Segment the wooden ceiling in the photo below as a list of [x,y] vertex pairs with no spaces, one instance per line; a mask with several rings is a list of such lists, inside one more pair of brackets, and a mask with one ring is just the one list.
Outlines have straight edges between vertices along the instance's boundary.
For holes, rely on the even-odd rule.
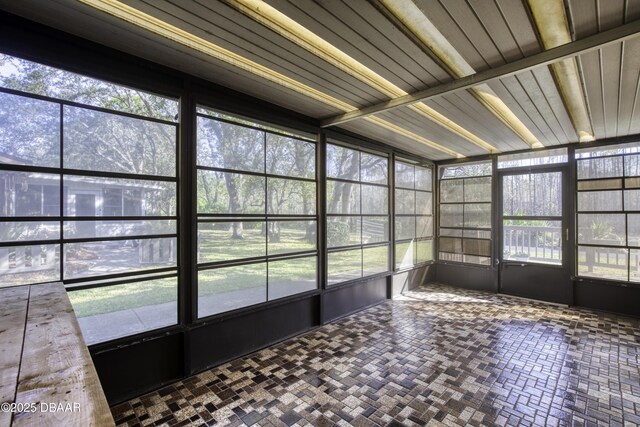
[[[249,67],[239,67],[77,0],[0,0],[0,8],[18,15],[197,76],[282,106],[320,120],[381,103],[402,95],[440,86],[458,78],[444,59],[435,54],[387,5],[388,0],[270,0],[249,2],[277,12],[301,26],[314,38],[343,53],[353,64],[343,64],[293,36],[287,35],[243,10],[244,0],[120,0],[122,4],[238,55],[340,102],[342,107],[327,103],[257,74]],[[378,113],[368,118],[360,118],[338,125],[343,128],[433,160],[488,154],[485,143],[494,148],[494,152],[506,152],[530,148],[530,144],[469,88],[430,98],[421,108],[416,104]],[[478,73],[533,56],[543,51],[539,27],[532,15],[528,0],[412,0],[414,4],[472,69]],[[580,84],[595,140],[640,133],[640,36],[631,38],[576,56]],[[551,67],[544,65],[489,82],[488,87],[540,144],[546,147],[578,142],[579,138]],[[540,0],[562,2],[572,40],[580,40],[640,19],[640,0]],[[352,70],[362,66],[380,79],[373,83]]]

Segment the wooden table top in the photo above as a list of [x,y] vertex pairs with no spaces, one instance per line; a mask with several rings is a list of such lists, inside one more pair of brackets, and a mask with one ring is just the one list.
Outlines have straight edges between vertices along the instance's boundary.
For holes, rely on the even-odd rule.
[[[48,283],[37,285],[23,286],[0,289],[0,402],[4,404],[0,416],[0,426],[115,426],[114,421],[76,317],[62,283]],[[8,413],[4,407],[7,403],[13,406]]]

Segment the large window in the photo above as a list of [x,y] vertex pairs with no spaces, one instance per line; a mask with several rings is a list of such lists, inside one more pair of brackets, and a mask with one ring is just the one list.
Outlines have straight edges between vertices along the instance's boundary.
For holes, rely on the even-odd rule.
[[576,150],[577,174],[577,275],[583,277],[591,277],[623,281],[640,282],[640,143],[628,144]]
[[327,232],[328,262],[328,285],[339,283],[389,271],[389,228],[388,159],[382,156],[328,143],[326,157],[327,179]]
[[422,263],[433,260],[433,169],[415,165],[406,161],[396,160],[395,165],[395,269],[411,268]]
[[491,217],[492,182],[492,166],[490,162],[449,165],[440,168],[440,200],[439,245],[439,259],[445,261],[461,262],[473,264],[490,265],[491,261],[492,224]]
[[178,104],[175,100],[103,82],[5,55],[0,55],[0,182],[0,263],[1,287],[64,280],[87,342],[91,344],[170,325],[177,324],[177,284],[176,145]]
[[198,231],[197,255],[198,269],[198,317],[205,317],[316,289],[317,279],[316,146],[310,139],[225,115],[200,106],[197,121],[197,197]]

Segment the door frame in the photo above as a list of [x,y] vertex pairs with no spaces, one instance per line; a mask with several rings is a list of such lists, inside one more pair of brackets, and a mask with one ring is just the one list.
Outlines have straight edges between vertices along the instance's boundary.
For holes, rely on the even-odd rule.
[[[498,169],[496,161],[494,165],[496,183],[494,188],[495,194],[494,228],[495,232],[494,245],[494,260],[495,284],[497,293],[571,305],[573,292],[571,277],[573,258],[571,251],[573,247],[573,222],[570,217],[573,211],[574,197],[571,182],[572,172],[569,163]],[[503,222],[503,181],[505,176],[522,175],[548,172],[562,172],[562,200],[561,232],[562,246],[562,262],[561,266],[538,263],[510,261],[504,261],[503,256],[504,237]],[[504,270],[511,269],[511,274],[521,268],[523,284],[528,280],[540,280],[540,277],[547,278],[555,277],[561,287],[557,292],[548,293],[542,292],[538,294],[524,290],[522,293],[515,292],[511,289],[505,288],[503,281],[505,275]]]

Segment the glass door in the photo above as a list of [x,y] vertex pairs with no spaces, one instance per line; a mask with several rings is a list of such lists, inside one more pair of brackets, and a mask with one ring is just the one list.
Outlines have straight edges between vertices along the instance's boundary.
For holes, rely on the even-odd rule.
[[568,230],[563,214],[567,209],[564,193],[566,175],[564,169],[558,167],[514,172],[500,172],[499,177],[501,216],[499,223],[501,240],[501,248],[498,259],[499,269],[499,288],[501,293],[554,302],[568,303],[570,296],[567,256]]

